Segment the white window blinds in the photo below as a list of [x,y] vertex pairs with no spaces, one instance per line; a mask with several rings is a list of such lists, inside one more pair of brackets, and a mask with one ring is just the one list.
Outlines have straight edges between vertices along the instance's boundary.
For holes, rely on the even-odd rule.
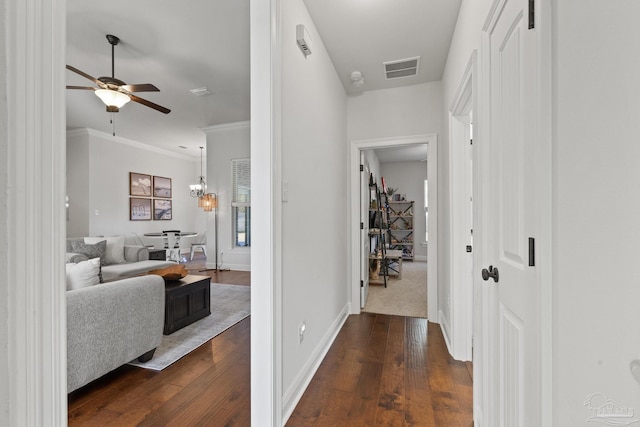
[[250,186],[251,170],[250,159],[234,159],[232,162],[232,206],[236,207],[245,206],[250,206],[251,198],[251,190]]

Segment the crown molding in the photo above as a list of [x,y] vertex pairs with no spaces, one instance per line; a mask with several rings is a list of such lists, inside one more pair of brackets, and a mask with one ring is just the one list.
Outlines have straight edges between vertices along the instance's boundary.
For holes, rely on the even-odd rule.
[[78,128],[78,129],[67,130],[67,137],[86,136],[97,137],[110,142],[116,142],[125,145],[175,158],[191,161],[198,161],[199,157],[196,157],[177,153],[164,149],[156,147],[133,140],[117,136],[104,132],[89,128]]
[[240,122],[235,122],[216,125],[206,127],[201,129],[203,132],[208,133],[221,131],[239,128],[249,128],[251,123],[250,121],[238,121]]

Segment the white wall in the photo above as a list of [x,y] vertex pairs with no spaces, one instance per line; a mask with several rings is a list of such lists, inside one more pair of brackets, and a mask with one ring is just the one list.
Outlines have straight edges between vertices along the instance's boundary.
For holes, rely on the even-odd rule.
[[[8,345],[10,341],[9,309],[8,305],[11,275],[8,265],[11,253],[11,245],[9,241],[9,229],[11,225],[6,219],[0,226],[0,266],[0,314],[0,378],[4,379],[0,388],[0,418],[4,420],[10,420],[11,397],[13,384],[9,381],[11,368],[9,364],[10,352]],[[0,160],[0,190],[0,217],[8,218],[11,212],[6,195],[8,189],[10,160],[9,153],[9,143],[3,143],[11,140],[8,126],[9,114],[9,107],[7,103],[8,95],[7,87],[9,71],[7,66],[8,50],[10,46],[8,42],[10,33],[7,26],[3,25],[1,31],[3,42],[0,42],[0,76],[4,76],[0,85],[0,142]],[[0,0],[0,22],[5,23],[8,18],[6,11],[7,4],[5,0]]]
[[553,363],[554,425],[587,425],[586,418],[592,414],[582,405],[588,394],[599,392],[627,408],[634,408],[636,420],[640,411],[640,385],[631,376],[629,367],[631,360],[640,358],[640,265],[638,258],[640,195],[640,171],[637,161],[640,157],[640,145],[637,141],[640,130],[640,56],[640,28],[637,24],[640,4],[634,0],[603,2],[595,0],[567,0],[554,2],[554,66],[555,92],[553,96],[554,126],[553,146],[554,260]]
[[[209,127],[204,129],[207,139],[207,169],[206,178],[208,191],[218,194],[218,264],[222,263],[221,268],[249,271],[251,266],[251,248],[234,248],[232,234],[232,169],[231,160],[250,158],[250,122],[239,122]],[[207,265],[210,269],[215,267],[215,230],[214,214],[212,211],[207,217]]]
[[348,137],[350,141],[368,139],[373,139],[435,133],[439,135],[442,131],[442,87],[440,81],[391,89],[364,92],[360,95],[348,97]]
[[[282,205],[282,376],[283,404],[285,415],[291,411],[325,349],[331,342],[348,311],[347,261],[349,257],[348,211],[347,200],[348,185],[346,169],[347,163],[346,94],[302,0],[284,0],[282,10],[282,179],[289,183],[288,199]],[[303,24],[309,30],[313,43],[312,54],[305,59],[298,47],[295,38],[297,24]],[[306,323],[306,333],[301,344],[298,338],[298,328],[302,322]]]
[[414,201],[414,231],[413,235],[414,241],[414,259],[423,261],[427,260],[427,247],[423,245],[425,238],[426,226],[424,212],[424,182],[427,178],[427,162],[413,161],[415,162],[401,162],[381,163],[381,176],[385,178],[386,187],[398,188],[398,193],[406,195],[406,200],[410,201]]
[[[87,129],[67,132],[69,148],[67,159],[67,188],[70,201],[68,236],[75,237],[90,235],[113,235],[133,232],[141,235],[147,232],[157,232],[166,229],[178,229],[186,231],[198,231],[205,228],[206,213],[197,207],[197,200],[189,195],[189,184],[195,182],[200,173],[199,159],[179,155],[100,132]],[[129,221],[129,171],[172,178],[172,201],[173,219],[164,221]],[[162,246],[160,239],[145,239],[145,243]],[[185,239],[183,245],[188,246],[189,240]]]

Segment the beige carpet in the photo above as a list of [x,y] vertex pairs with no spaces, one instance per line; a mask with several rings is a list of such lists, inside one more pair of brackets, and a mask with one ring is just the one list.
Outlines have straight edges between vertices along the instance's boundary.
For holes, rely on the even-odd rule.
[[370,285],[368,297],[363,311],[372,313],[407,316],[412,317],[427,318],[427,262],[408,262],[404,261],[403,266],[402,279],[400,280],[392,276],[387,283],[387,288],[380,285]]

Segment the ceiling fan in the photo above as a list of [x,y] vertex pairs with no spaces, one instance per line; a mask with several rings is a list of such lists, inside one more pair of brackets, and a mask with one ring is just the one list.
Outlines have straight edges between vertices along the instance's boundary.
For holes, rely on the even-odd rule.
[[119,112],[120,108],[130,101],[133,101],[154,109],[167,115],[171,110],[159,105],[134,95],[133,92],[156,92],[160,90],[152,84],[127,84],[121,80],[115,78],[114,73],[114,50],[116,45],[120,42],[119,38],[108,33],[106,37],[112,48],[112,73],[111,77],[103,77],[95,78],[72,66],[67,65],[66,68],[94,82],[99,87],[73,86],[65,86],[69,89],[92,90],[103,101],[106,106],[106,111],[113,113]]

